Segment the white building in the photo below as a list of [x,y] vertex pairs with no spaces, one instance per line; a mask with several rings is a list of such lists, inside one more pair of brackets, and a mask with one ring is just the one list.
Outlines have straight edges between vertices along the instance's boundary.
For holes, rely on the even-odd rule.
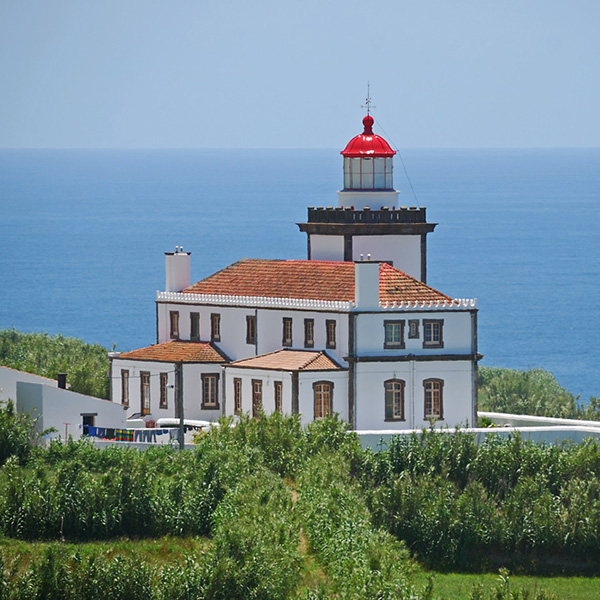
[[84,431],[84,425],[116,428],[124,426],[128,415],[124,408],[106,400],[77,393],[66,389],[66,378],[58,381],[5,367],[0,366],[0,405],[12,400],[18,413],[30,415],[35,422],[35,431],[39,433],[50,429],[55,430],[44,435],[45,440],[61,438],[67,440],[70,436],[75,440],[79,439]]
[[339,207],[308,207],[308,221],[298,225],[308,238],[308,260],[241,260],[190,286],[190,254],[179,249],[166,254],[166,290],[157,294],[157,345],[111,356],[112,400],[149,419],[177,416],[176,398],[181,390],[185,419],[215,420],[223,414],[270,412],[300,413],[303,423],[336,412],[358,430],[427,428],[431,423],[452,427],[476,422],[477,398],[477,312],[475,300],[455,300],[426,285],[426,236],[436,225],[427,222],[425,208],[397,207],[398,193],[393,187],[393,151],[384,139],[372,133],[373,118],[366,115],[363,133],[352,139],[344,150],[344,188],[338,192]]

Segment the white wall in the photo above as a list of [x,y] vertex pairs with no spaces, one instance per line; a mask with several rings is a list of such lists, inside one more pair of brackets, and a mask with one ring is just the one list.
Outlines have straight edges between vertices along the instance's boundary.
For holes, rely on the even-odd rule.
[[[262,380],[263,404],[263,409],[267,415],[275,411],[274,392],[274,381],[282,381],[282,414],[292,414],[292,373],[287,371],[281,371],[266,369],[250,369],[231,366],[225,368],[226,374],[226,392],[227,396],[226,415],[234,415],[234,378],[240,378],[242,382],[242,412],[252,414],[252,379]],[[298,379],[298,402],[301,421],[304,425],[314,420],[314,394],[313,383],[320,381],[327,381],[333,383],[333,411],[338,413],[342,419],[348,420],[348,398],[347,371],[334,370],[336,371],[313,371],[299,372]]]
[[[293,349],[304,349],[304,319],[311,318],[315,320],[314,335],[314,349],[319,350],[326,348],[326,320],[336,320],[336,348],[326,350],[330,355],[342,363],[348,351],[348,313],[291,310],[283,309],[261,309],[237,307],[177,304],[166,304],[160,303],[158,307],[159,323],[159,343],[169,342],[169,312],[176,310],[180,312],[180,335],[182,340],[190,340],[190,312],[200,313],[200,332],[202,341],[210,341],[211,337],[210,314],[215,313],[221,314],[221,341],[215,343],[232,361],[272,352],[282,348],[283,318],[292,318],[293,336]],[[257,323],[257,344],[246,344],[246,316],[256,315]]]
[[[112,362],[112,393],[111,398],[114,404],[121,404],[121,369],[129,370],[129,406],[127,410],[127,416],[141,412],[141,386],[140,371],[150,372],[150,418],[154,419],[165,418],[176,418],[175,391],[175,363],[148,361],[139,361],[114,358]],[[223,383],[222,366],[218,363],[194,363],[183,365],[184,418],[188,419],[209,420],[218,420],[222,413],[222,387]],[[204,373],[214,373],[219,375],[218,391],[219,397],[219,408],[208,410],[202,409],[202,380],[200,376]],[[174,387],[167,387],[167,408],[160,408],[160,373],[168,373],[168,384]]]
[[[460,429],[462,433],[472,434],[477,444],[481,444],[489,436],[505,438],[518,434],[524,439],[535,443],[554,444],[561,444],[567,441],[577,444],[581,443],[589,437],[600,438],[600,428],[585,427],[549,426],[547,427],[510,427],[488,428],[470,428]],[[381,431],[356,431],[363,448],[370,448],[375,451],[386,447],[395,435],[404,435],[421,434],[423,429],[418,430],[407,430],[394,432],[389,430]],[[439,433],[446,435],[452,435],[456,432],[454,428],[440,429]]]
[[[215,363],[201,363],[199,364],[183,364],[183,371],[184,418],[197,420],[216,421],[224,414],[224,396],[223,392],[224,384],[223,369],[221,364]],[[202,409],[202,374],[218,374],[218,408],[214,409]],[[174,403],[172,410],[175,410]]]
[[485,417],[489,418],[492,423],[503,426],[526,427],[542,427],[546,428],[559,426],[570,427],[587,427],[600,429],[600,422],[596,421],[573,419],[558,418],[527,415],[479,411],[478,418]]
[[[339,362],[343,364],[343,359],[348,353],[348,313],[329,313],[313,311],[269,310],[261,310],[258,314],[258,355],[278,350],[282,348],[283,317],[292,318],[292,349],[305,349],[304,342],[304,319],[314,319],[314,347],[308,349],[317,351],[324,350]],[[336,349],[326,349],[326,320],[336,320]]]
[[[468,354],[473,352],[472,321],[470,311],[425,311],[417,312],[384,310],[376,313],[359,313],[356,318],[356,326],[357,354],[368,356],[376,356],[406,354],[434,355],[447,354]],[[386,320],[403,320],[405,349],[384,349],[385,335],[384,324]],[[443,348],[429,347],[423,348],[423,320],[443,320]],[[419,320],[419,338],[409,339],[409,320]]]
[[344,236],[320,235],[310,235],[311,260],[334,261],[344,261]]
[[309,371],[300,373],[299,378],[299,410],[302,424],[306,425],[314,420],[314,392],[313,383],[321,381],[325,381],[333,383],[333,390],[332,407],[334,413],[338,413],[341,419],[348,421],[348,371],[338,371]]
[[0,366],[0,402],[10,400],[16,403],[17,395],[17,382],[22,381],[32,383],[38,383],[52,387],[57,387],[57,381],[44,377],[27,373],[6,367]]
[[162,362],[138,361],[114,358],[112,362],[112,377],[111,384],[112,390],[111,399],[113,403],[121,405],[122,398],[121,391],[121,369],[129,370],[129,405],[126,410],[128,416],[137,413],[141,413],[141,381],[140,372],[150,372],[150,410],[151,418],[156,419],[163,417],[175,417],[175,396],[174,388],[167,388],[167,409],[160,409],[160,373],[168,373],[168,383],[174,385],[175,381],[174,364]]
[[353,261],[359,261],[362,253],[366,261],[368,253],[371,261],[393,261],[393,266],[417,279],[421,280],[421,237],[417,235],[384,235],[380,236],[353,236]]
[[252,414],[252,379],[262,380],[262,391],[263,409],[266,414],[271,414],[275,409],[275,389],[274,382],[279,380],[282,384],[282,414],[292,414],[292,374],[288,371],[282,371],[262,369],[251,369],[235,367],[225,367],[225,379],[226,399],[225,414],[230,415],[235,414],[234,397],[234,378],[240,378],[242,382],[242,413]]
[[30,414],[36,420],[36,430],[40,431],[53,427],[58,431],[49,435],[47,439],[65,438],[65,432],[76,440],[82,436],[83,415],[94,415],[95,426],[106,427],[123,427],[126,419],[126,412],[122,407],[107,400],[100,399],[37,383],[17,382],[17,409],[19,413]]
[[[386,235],[384,236],[353,236],[352,261],[359,261],[363,255],[364,260],[370,253],[370,260],[377,261],[392,261],[394,267],[420,280],[421,276],[421,237],[417,235]],[[310,238],[312,260],[325,260],[344,261],[344,235],[337,236],[329,235],[313,235]]]
[[[473,365],[471,360],[459,361],[410,361],[357,363],[356,368],[356,430],[383,430],[428,428],[431,424],[424,417],[424,393],[423,380],[430,378],[436,378],[444,380],[443,393],[443,420],[436,423],[438,427],[472,424],[473,419],[472,388]],[[385,421],[385,393],[384,382],[389,379],[400,379],[405,381],[405,421]]]

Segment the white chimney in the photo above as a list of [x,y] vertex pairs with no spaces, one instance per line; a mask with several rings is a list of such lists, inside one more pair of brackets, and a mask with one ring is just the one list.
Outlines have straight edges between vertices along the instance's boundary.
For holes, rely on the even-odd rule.
[[356,308],[363,310],[375,310],[379,309],[379,262],[375,261],[357,261],[355,264],[355,300]]
[[170,292],[179,292],[190,286],[190,252],[184,252],[182,247],[176,247],[175,252],[166,252],[166,280],[165,291]]

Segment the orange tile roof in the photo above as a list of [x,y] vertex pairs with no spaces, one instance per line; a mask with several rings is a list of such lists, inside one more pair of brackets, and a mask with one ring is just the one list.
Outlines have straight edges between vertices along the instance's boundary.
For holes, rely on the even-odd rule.
[[168,342],[126,352],[121,354],[119,358],[154,361],[161,362],[215,363],[229,362],[229,358],[209,342],[200,342],[170,341]]
[[315,351],[293,350],[282,349],[277,351],[262,355],[236,361],[230,364],[230,366],[275,370],[298,371],[306,371],[337,370],[341,369],[340,365],[332,359],[323,351]]
[[[243,259],[185,289],[182,293],[211,294],[241,296],[306,299],[333,301],[355,301],[354,279],[355,265],[351,262],[288,260]],[[380,300],[383,302],[452,300],[451,298],[386,263],[380,263]]]

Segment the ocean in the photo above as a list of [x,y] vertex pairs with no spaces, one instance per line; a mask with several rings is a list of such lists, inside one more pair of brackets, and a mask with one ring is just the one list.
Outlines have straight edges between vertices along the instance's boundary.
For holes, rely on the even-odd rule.
[[[155,292],[164,288],[164,252],[182,246],[191,253],[193,282],[241,258],[306,258],[306,240],[295,224],[306,219],[306,206],[335,206],[342,181],[342,159],[337,150],[0,150],[0,328],[60,333],[123,351],[155,343]],[[540,367],[550,370],[564,387],[585,399],[598,395],[600,268],[600,149],[550,150],[403,150],[395,160],[394,184],[401,191],[400,204],[426,206],[429,221],[440,224],[428,238],[428,284],[456,298],[479,298],[479,347],[483,365],[525,369]]]

